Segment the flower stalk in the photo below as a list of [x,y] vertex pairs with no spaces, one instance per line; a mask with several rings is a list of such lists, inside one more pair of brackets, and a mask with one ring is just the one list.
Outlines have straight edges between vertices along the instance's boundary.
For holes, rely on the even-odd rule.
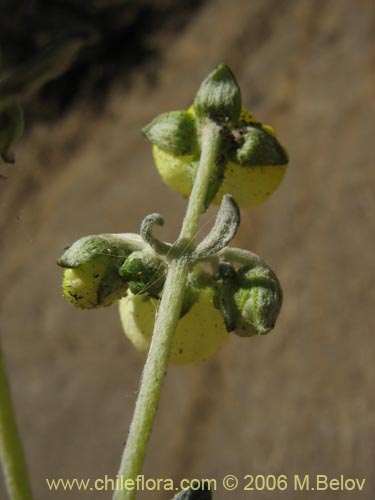
[[7,379],[1,347],[0,345],[0,455],[6,486],[10,500],[32,500],[32,494],[22,447],[14,413],[9,384]]
[[[170,256],[170,261],[159,309],[154,328],[152,341],[145,366],[133,417],[121,462],[118,475],[123,477],[123,485],[132,484],[131,480],[135,481],[141,471],[157,408],[160,395],[166,374],[174,335],[180,315],[189,269],[189,258],[193,249],[192,243],[196,234],[201,214],[204,209],[207,192],[210,182],[215,170],[216,162],[221,140],[221,130],[219,125],[208,119],[202,124],[201,137],[201,156],[192,191],[179,237]],[[136,496],[136,491],[130,487],[128,490],[116,490],[112,500],[133,500]]]

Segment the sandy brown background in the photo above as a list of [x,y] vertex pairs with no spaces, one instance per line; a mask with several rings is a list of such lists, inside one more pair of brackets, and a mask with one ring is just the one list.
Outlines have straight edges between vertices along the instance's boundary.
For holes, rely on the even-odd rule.
[[[160,63],[158,84],[152,91],[141,71],[127,92],[115,86],[103,113],[79,105],[54,127],[40,124],[28,132],[18,149],[18,163],[5,171],[9,179],[1,181],[1,333],[36,499],[110,498],[110,493],[49,493],[44,478],[115,476],[135,399],[144,358],[123,338],[116,308],[87,312],[76,310],[62,299],[60,287],[61,272],[55,263],[63,248],[85,233],[137,231],[142,218],[152,211],[165,214],[166,226],[161,235],[170,240],[176,237],[186,202],[163,186],[153,166],[150,149],[138,130],[158,113],[188,106],[202,78],[218,63],[224,61],[234,70],[243,92],[244,102],[260,120],[273,125],[290,152],[291,164],[283,185],[266,205],[242,213],[243,222],[235,243],[261,254],[277,273],[283,286],[286,300],[275,332],[262,339],[231,339],[218,355],[198,367],[170,368],[144,470],[147,477],[222,477],[226,474],[322,474],[366,478],[365,492],[318,493],[217,491],[213,499],[319,499],[366,500],[374,497],[374,460],[373,403],[374,377],[373,306],[374,205],[372,196],[374,123],[370,101],[373,80],[373,7],[368,0],[214,0],[206,2],[167,48]],[[170,494],[144,493],[139,498],[169,499]]]

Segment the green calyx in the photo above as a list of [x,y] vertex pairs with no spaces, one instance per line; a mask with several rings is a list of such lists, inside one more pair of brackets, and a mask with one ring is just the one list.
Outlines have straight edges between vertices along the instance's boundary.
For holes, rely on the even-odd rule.
[[237,272],[231,265],[225,263],[220,266],[219,273],[222,279],[219,297],[219,305],[224,317],[228,332],[233,331],[240,336],[246,337],[256,335],[264,335],[274,328],[282,303],[282,291],[276,275],[264,264],[260,265],[243,266]]
[[283,165],[288,163],[288,157],[285,151],[275,137],[263,129],[261,125],[256,124],[252,124],[238,131],[237,145],[232,154],[234,162],[246,167],[257,166],[262,166]]
[[162,114],[143,129],[143,134],[154,145],[153,152],[157,168],[166,185],[185,196],[190,194],[201,159],[202,147],[205,141],[205,130],[214,124],[217,126],[219,147],[215,158],[210,180],[206,192],[204,210],[208,208],[212,202],[219,203],[225,193],[231,193],[240,205],[245,207],[262,203],[276,190],[284,176],[288,160],[287,152],[278,141],[272,128],[259,122],[247,110],[242,108],[241,92],[231,70],[222,63],[203,81],[197,93],[193,104],[188,111],[176,111]]
[[237,271],[237,287],[234,293],[233,298],[239,314],[238,315],[235,332],[240,336],[264,335],[271,331],[274,327],[282,305],[282,292],[279,281],[276,276],[269,268],[262,266],[257,266],[250,268],[245,266]]
[[241,112],[242,102],[240,89],[232,72],[225,64],[221,64],[212,71],[202,83],[196,95],[194,102],[194,109],[197,116],[200,120],[208,118],[218,123],[223,124],[233,125],[238,122]]
[[23,108],[17,103],[15,102],[0,109],[0,156],[3,161],[7,163],[14,163],[15,161],[14,147],[22,134],[24,127],[24,121]]
[[147,251],[138,251],[131,254],[120,268],[119,273],[122,279],[128,282],[130,290],[134,294],[147,293],[153,297],[158,298],[161,291],[164,285],[167,268],[165,262],[159,257],[157,255],[146,250]]
[[192,156],[197,154],[199,150],[196,125],[194,117],[189,113],[185,111],[172,111],[160,115],[144,128],[142,130],[143,135],[153,144],[163,150],[171,153],[177,156]]
[[124,234],[125,235],[107,234],[93,235],[82,237],[70,246],[58,260],[58,265],[64,268],[78,268],[87,263],[100,256],[104,257],[115,267],[119,268],[130,253],[142,247],[142,243],[138,235]]

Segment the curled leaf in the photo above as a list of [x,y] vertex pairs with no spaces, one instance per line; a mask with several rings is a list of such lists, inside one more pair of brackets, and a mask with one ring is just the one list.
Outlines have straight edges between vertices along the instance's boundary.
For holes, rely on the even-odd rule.
[[214,255],[227,246],[234,237],[240,224],[240,210],[234,199],[231,195],[224,195],[213,227],[206,237],[204,239],[197,247],[193,253],[192,258],[195,259],[203,258],[209,256]]
[[159,213],[154,213],[149,215],[144,218],[141,224],[140,230],[140,234],[144,241],[150,245],[154,250],[157,254],[166,255],[171,250],[171,245],[167,243],[162,242],[156,238],[152,235],[151,231],[154,225],[164,226],[164,219]]

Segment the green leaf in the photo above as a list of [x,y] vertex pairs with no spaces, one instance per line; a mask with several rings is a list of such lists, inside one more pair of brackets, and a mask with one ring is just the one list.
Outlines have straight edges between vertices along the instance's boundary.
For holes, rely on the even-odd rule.
[[189,113],[185,111],[172,111],[160,115],[156,118],[148,125],[142,129],[143,135],[153,144],[165,151],[177,156],[193,156],[199,151],[195,118]]
[[169,253],[171,248],[171,244],[162,242],[156,238],[152,235],[151,231],[154,225],[163,226],[164,224],[164,219],[161,214],[155,213],[146,216],[143,220],[141,224],[140,230],[140,234],[144,241],[150,245],[154,250],[157,254],[165,255]]
[[226,194],[223,198],[213,227],[206,237],[204,239],[197,247],[193,253],[191,258],[196,259],[203,258],[212,255],[214,255],[229,244],[235,236],[240,223],[240,210],[234,199],[231,195]]
[[207,117],[219,123],[227,123],[232,125],[237,123],[241,112],[242,102],[240,89],[232,72],[225,64],[221,64],[213,71],[209,75],[202,83],[196,95],[194,102],[194,109],[197,117],[201,119]]

